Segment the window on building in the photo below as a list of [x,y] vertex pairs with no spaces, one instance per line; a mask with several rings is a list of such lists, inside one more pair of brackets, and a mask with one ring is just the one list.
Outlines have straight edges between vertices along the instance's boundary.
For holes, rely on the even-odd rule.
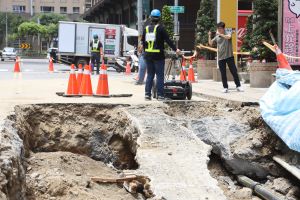
[[80,8],[78,7],[73,7],[73,13],[75,14],[79,14],[80,12]]
[[63,14],[67,13],[67,7],[60,7],[60,13]]
[[40,9],[41,7],[41,12],[47,13],[52,12],[54,12],[54,7],[50,6],[41,6]]
[[252,10],[252,0],[239,0],[238,5],[238,9],[241,10]]
[[66,0],[60,0],[61,3],[66,3],[68,1]]
[[12,8],[13,12],[18,13],[24,13],[25,11],[25,6],[19,5],[13,5],[13,10]]
[[73,3],[79,3],[79,0],[73,0]]

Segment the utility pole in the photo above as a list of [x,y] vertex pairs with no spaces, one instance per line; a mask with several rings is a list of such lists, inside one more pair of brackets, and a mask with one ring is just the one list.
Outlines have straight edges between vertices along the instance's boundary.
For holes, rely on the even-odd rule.
[[6,2],[6,36],[5,34],[6,47],[8,46],[8,18],[7,11],[8,13],[7,8],[7,0]]
[[[174,14],[174,38],[176,42],[176,46],[178,49],[179,43],[179,25],[178,18],[178,14],[176,11]],[[178,0],[175,0],[174,2],[174,6],[178,6]]]
[[[178,13],[174,13],[174,31],[175,35],[178,35],[179,34],[178,21]],[[174,2],[174,6],[178,6],[178,0],[175,0]]]
[[32,18],[33,15],[33,0],[30,0],[30,12]]
[[139,36],[141,36],[143,31],[143,0],[137,0],[137,7],[138,23],[138,28]]

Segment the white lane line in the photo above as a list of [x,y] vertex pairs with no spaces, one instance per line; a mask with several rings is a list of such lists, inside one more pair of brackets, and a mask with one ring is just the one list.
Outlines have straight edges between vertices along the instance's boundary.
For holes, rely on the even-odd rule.
[[8,69],[0,69],[0,72],[8,72]]

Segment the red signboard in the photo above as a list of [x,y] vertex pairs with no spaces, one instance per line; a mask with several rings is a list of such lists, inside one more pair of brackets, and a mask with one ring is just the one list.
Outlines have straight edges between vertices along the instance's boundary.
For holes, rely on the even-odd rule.
[[242,43],[243,45],[243,40],[247,32],[247,28],[246,30],[247,25],[248,17],[253,14],[253,11],[251,10],[239,10],[238,13],[238,30],[237,34],[238,40],[238,51],[242,50],[241,49]]

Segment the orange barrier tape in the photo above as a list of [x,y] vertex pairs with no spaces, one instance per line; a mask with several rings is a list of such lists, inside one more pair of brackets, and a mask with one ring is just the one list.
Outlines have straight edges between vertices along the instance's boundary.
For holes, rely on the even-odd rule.
[[[275,47],[267,42],[264,41],[263,44],[268,48],[275,53],[276,53],[275,48]],[[284,54],[287,58],[298,59],[300,59],[300,57],[291,56],[286,54]]]
[[[199,46],[196,46],[201,49],[206,49],[212,51],[217,52],[217,48],[214,48],[202,45],[201,43]],[[232,52],[236,55],[248,55],[248,56],[252,54],[249,52]]]

